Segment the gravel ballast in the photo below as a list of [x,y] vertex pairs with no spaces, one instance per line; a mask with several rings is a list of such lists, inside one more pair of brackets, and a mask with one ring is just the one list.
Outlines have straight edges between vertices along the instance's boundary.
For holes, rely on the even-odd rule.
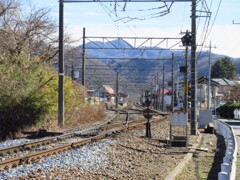
[[[156,123],[151,123],[152,134],[152,138],[145,138],[145,126],[143,126],[128,132],[123,132],[99,141],[89,145],[74,149],[55,155],[41,159],[38,163],[34,164],[25,165],[0,173],[0,179],[79,179],[156,179],[164,179],[177,165],[184,157],[187,153],[189,149],[185,147],[169,147],[165,140],[169,137],[169,120],[167,119]],[[197,136],[189,136],[189,148],[196,141]]]

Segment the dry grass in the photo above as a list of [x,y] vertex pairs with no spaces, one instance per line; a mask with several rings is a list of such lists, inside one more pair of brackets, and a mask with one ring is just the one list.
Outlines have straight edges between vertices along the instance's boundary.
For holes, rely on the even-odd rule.
[[78,127],[84,125],[92,124],[103,120],[104,116],[104,106],[103,104],[99,105],[95,105],[85,104],[84,105],[74,111],[71,117],[68,122],[66,122],[65,128],[71,128]]
[[[64,130],[73,128],[82,127],[96,123],[102,121],[104,118],[104,106],[103,104],[99,105],[96,105],[84,104],[80,106],[82,107],[76,107],[74,111],[72,111],[72,113],[68,120],[65,120],[63,128],[59,128],[58,125],[58,120],[57,115],[54,119],[50,119],[46,118],[46,119],[41,125],[29,127],[24,129],[23,131],[35,131],[41,128],[47,129],[49,131],[64,131]],[[21,137],[22,135],[23,134],[19,133],[18,132],[17,137]]]
[[202,133],[203,137],[203,139],[200,145],[200,148],[204,148],[208,150],[206,151],[197,150],[194,154],[192,159],[179,175],[177,176],[176,180],[195,180],[204,179],[211,180],[218,179],[218,174],[221,170],[221,165],[223,158],[225,154],[225,143],[223,137],[219,135],[212,134]]

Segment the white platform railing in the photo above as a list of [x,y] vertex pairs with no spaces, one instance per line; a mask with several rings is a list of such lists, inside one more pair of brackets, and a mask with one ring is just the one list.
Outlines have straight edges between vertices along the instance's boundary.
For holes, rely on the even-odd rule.
[[240,119],[240,109],[236,109],[233,111],[234,117],[234,119]]
[[236,138],[232,129],[229,125],[217,119],[214,119],[214,122],[215,128],[218,132],[219,134],[223,135],[225,139],[226,147],[225,157],[223,158],[223,162],[221,165],[221,172],[218,173],[218,180],[234,180],[236,175],[236,171],[237,153],[237,143]]

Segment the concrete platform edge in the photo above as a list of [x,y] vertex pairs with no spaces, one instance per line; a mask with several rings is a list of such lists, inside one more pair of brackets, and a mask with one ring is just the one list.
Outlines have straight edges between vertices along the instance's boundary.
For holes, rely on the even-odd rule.
[[198,146],[199,146],[202,139],[202,135],[200,132],[199,135],[197,139],[197,141],[191,148],[187,154],[181,161],[174,169],[174,170],[169,173],[165,178],[164,180],[174,180],[179,173],[182,172],[183,169],[186,165],[191,159]]

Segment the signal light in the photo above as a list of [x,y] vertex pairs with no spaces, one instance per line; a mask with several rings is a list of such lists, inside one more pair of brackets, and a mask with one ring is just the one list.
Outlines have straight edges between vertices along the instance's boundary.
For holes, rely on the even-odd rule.
[[187,32],[186,35],[184,35],[181,39],[183,46],[191,46],[192,44],[193,39],[192,35],[189,34],[189,32]]

